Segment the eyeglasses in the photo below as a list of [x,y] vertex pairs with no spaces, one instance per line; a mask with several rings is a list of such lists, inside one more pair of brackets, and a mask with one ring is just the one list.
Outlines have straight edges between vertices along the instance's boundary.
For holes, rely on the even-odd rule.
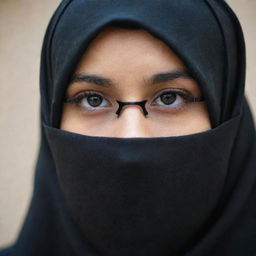
[[[174,111],[178,111],[179,108],[184,107],[184,104],[194,103],[197,102],[201,102],[205,100],[203,96],[199,97],[193,97],[187,94],[181,90],[171,90],[163,92],[159,96],[163,104],[162,106],[160,103],[158,107],[156,102],[151,100],[135,101],[127,101],[127,102],[116,100],[112,100],[108,99],[99,92],[85,91],[74,97],[65,99],[63,103],[77,104],[83,109],[85,114],[92,115],[104,114],[104,116],[113,115],[114,112],[118,118],[121,114],[124,106],[129,105],[136,105],[140,106],[142,110],[145,117],[150,116],[153,118],[163,114],[168,115]],[[101,105],[105,99],[105,105]]]

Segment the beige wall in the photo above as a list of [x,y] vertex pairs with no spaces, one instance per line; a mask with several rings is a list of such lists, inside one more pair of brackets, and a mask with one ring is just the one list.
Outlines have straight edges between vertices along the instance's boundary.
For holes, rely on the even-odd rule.
[[[0,247],[11,243],[15,238],[26,213],[32,190],[33,173],[38,146],[39,100],[38,86],[39,66],[39,59],[43,35],[47,24],[50,17],[60,0],[0,0],[0,118]],[[256,70],[256,1],[248,0],[230,0],[228,1],[237,12],[245,32],[248,55],[247,93],[256,113],[256,86],[254,86],[254,77]]]
[[38,127],[39,117],[39,92],[38,88],[39,72],[39,60],[43,35],[50,17],[60,0],[0,0],[0,247],[9,243],[14,239],[21,224],[27,209],[32,189],[32,183],[34,167],[37,152],[39,131]]

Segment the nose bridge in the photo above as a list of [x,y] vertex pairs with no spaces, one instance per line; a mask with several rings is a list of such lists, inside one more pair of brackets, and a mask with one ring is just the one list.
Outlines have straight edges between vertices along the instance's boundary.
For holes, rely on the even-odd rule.
[[117,136],[122,137],[147,137],[152,136],[149,134],[149,130],[147,127],[147,115],[146,117],[141,106],[132,104],[133,105],[126,105],[122,107],[122,110],[118,118],[116,118],[115,126],[115,130],[119,134],[116,134]]
[[143,111],[144,115],[147,116],[148,114],[146,107],[146,104],[147,100],[139,101],[134,101],[126,102],[118,101],[117,99],[117,102],[119,106],[117,111],[116,112],[116,113],[118,116],[119,117],[121,113],[124,106],[129,105],[136,105],[140,106]]

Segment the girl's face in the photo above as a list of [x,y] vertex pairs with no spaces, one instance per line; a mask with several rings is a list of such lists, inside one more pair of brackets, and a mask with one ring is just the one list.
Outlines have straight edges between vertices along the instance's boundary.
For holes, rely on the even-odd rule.
[[[200,132],[211,129],[208,113],[205,101],[195,102],[190,102],[190,98],[203,96],[197,83],[186,71],[186,67],[175,53],[162,41],[156,38],[143,29],[134,30],[112,27],[107,27],[92,41],[77,67],[73,78],[67,88],[66,95],[67,102],[63,104],[63,109],[61,123],[61,129],[85,135],[115,137],[159,137],[185,135]],[[125,105],[118,117],[116,113],[119,105],[116,101],[139,101],[148,100],[145,106],[149,114],[145,116],[142,107],[138,105]]]

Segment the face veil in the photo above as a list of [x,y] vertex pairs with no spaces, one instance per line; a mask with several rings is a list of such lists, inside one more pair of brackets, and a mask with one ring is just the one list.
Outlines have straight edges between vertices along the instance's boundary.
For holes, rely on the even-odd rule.
[[[40,80],[41,102],[41,144],[36,169],[34,191],[29,211],[17,241],[10,250],[12,255],[59,255],[114,256],[121,255],[148,256],[155,255],[164,256],[183,255],[187,256],[214,255],[254,255],[256,251],[256,208],[254,203],[256,198],[255,174],[255,129],[250,109],[244,95],[245,75],[245,49],[243,36],[238,19],[223,0],[207,0],[191,1],[171,0],[124,0],[120,1],[108,0],[99,1],[87,0],[64,0],[57,9],[50,22],[45,35],[41,58]],[[164,42],[180,57],[198,82],[206,100],[213,129],[203,132],[184,136],[145,138],[118,138],[83,135],[65,131],[59,129],[61,111],[65,90],[77,64],[90,42],[105,26],[135,24],[145,29]]]

